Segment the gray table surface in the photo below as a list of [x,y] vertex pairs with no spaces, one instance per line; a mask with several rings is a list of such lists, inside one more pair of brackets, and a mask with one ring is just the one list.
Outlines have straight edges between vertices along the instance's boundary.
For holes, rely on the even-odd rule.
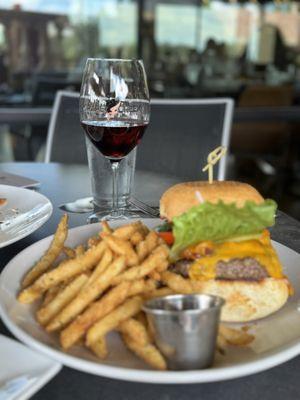
[[[188,400],[192,399],[211,400],[252,400],[259,396],[262,400],[300,399],[300,382],[299,378],[300,364],[300,356],[288,362],[264,372],[250,376],[238,379],[214,383],[186,385],[158,385],[127,382],[89,375],[66,367],[50,382],[32,398],[36,400],[67,400],[72,399],[87,400],[141,400]],[[0,271],[8,261],[20,251],[37,240],[52,234],[61,215],[56,206],[63,202],[89,195],[89,183],[87,166],[69,166],[54,164],[15,163],[15,164],[0,164],[0,170],[18,174],[39,180],[41,183],[40,192],[46,195],[52,202],[54,206],[54,213],[50,220],[36,232],[16,243],[0,250]],[[169,186],[177,182],[175,178],[144,172],[136,173],[135,190],[137,197],[152,204],[157,204],[161,193]],[[276,225],[272,230],[272,238],[300,252],[300,223],[284,214],[279,212]],[[70,226],[77,226],[85,223],[86,215],[70,215]],[[0,333],[11,335],[0,320]]]

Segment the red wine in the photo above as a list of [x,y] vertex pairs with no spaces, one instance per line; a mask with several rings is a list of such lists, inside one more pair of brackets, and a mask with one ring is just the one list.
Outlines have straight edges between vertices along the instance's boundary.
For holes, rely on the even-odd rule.
[[88,137],[97,149],[105,156],[113,160],[123,159],[140,141],[148,124],[136,122],[135,123],[124,120],[112,121],[103,120],[101,121],[83,121],[81,124],[85,131]]

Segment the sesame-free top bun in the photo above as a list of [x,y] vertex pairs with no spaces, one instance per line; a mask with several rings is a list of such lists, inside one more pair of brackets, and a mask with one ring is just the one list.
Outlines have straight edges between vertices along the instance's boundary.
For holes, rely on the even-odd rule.
[[193,281],[194,289],[196,292],[209,294],[219,296],[225,300],[225,304],[222,310],[221,317],[221,321],[226,322],[247,322],[252,321],[266,317],[279,310],[286,302],[289,296],[289,285],[287,279],[282,279],[266,278],[261,281],[253,281],[239,280],[233,281],[227,280],[215,280],[213,279],[201,281]]
[[259,193],[255,188],[248,184],[234,181],[215,181],[211,184],[207,181],[197,181],[193,182],[187,182],[174,185],[165,192],[161,198],[160,203],[160,216],[171,221],[174,217],[178,216],[187,211],[192,207],[198,205],[203,201],[207,201],[212,203],[216,203],[220,200],[227,204],[230,203],[235,203],[237,207],[242,207],[247,199],[258,204],[264,201],[263,197]]

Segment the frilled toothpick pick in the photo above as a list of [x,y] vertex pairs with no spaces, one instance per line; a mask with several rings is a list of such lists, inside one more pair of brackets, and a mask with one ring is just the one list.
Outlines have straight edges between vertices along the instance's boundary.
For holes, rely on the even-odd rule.
[[220,146],[216,148],[216,149],[209,153],[208,157],[207,158],[207,162],[206,166],[201,170],[204,172],[208,170],[208,178],[210,185],[213,181],[213,168],[216,163],[226,154],[227,150],[227,148],[223,146]]

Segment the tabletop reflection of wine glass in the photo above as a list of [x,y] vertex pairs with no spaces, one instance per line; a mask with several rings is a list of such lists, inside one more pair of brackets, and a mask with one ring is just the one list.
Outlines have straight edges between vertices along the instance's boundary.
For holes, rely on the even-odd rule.
[[136,147],[141,139],[149,122],[150,112],[150,101],[145,71],[142,60],[102,59],[95,59],[89,58],[86,64],[83,77],[80,96],[80,121],[88,138],[92,143],[110,162],[112,173],[112,208],[106,215],[102,215],[101,219],[129,218],[129,210],[120,209],[118,198],[118,172],[120,161]]

